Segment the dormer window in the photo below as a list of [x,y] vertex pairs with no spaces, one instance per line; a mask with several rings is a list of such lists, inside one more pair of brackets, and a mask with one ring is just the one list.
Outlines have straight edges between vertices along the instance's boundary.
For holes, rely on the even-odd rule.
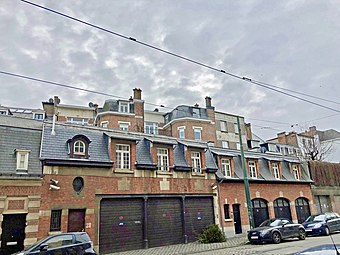
[[279,164],[277,163],[272,163],[272,169],[275,179],[280,179],[280,177]]
[[119,103],[119,112],[128,113],[129,113],[129,102],[125,102],[121,101]]
[[17,168],[16,166],[18,172],[27,172],[28,168],[29,152],[31,151],[27,150],[16,150],[17,166]]
[[79,140],[75,142],[74,145],[74,154],[81,155],[85,155],[85,143],[83,141]]
[[249,173],[249,177],[253,179],[256,179],[257,178],[257,174],[256,163],[255,161],[249,161],[248,163]]
[[82,135],[77,135],[70,139],[68,140],[69,152],[71,158],[89,158],[89,145],[91,142],[86,136]]
[[200,109],[198,108],[193,108],[193,117],[196,118],[200,118]]
[[299,168],[299,166],[295,164],[292,166],[292,172],[295,179],[298,180],[300,179]]

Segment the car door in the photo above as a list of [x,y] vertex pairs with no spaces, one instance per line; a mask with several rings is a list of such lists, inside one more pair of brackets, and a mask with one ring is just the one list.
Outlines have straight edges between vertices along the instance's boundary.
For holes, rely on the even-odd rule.
[[296,229],[297,227],[297,225],[292,223],[292,222],[287,219],[283,219],[282,222],[283,228],[285,232],[285,238],[289,238],[295,235],[298,230]]
[[336,228],[335,226],[336,231],[340,231],[340,215],[336,213],[335,212],[335,216]]
[[335,215],[331,214],[327,214],[326,217],[326,223],[330,231],[330,232],[334,232],[336,228],[336,224]]

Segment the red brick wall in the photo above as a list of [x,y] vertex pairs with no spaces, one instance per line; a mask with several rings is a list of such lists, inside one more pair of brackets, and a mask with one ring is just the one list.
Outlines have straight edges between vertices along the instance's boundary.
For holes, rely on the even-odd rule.
[[[250,193],[251,199],[258,198],[261,198],[269,202],[274,202],[275,199],[280,198],[280,192],[284,193],[282,197],[287,199],[291,202],[295,202],[296,199],[300,197],[300,192],[302,192],[304,197],[311,201],[313,199],[311,191],[309,184],[262,184],[250,183]],[[241,183],[225,183],[220,184],[220,189],[221,193],[220,197],[222,206],[222,216],[224,215],[223,208],[223,204],[225,204],[225,199],[227,199],[227,203],[230,204],[230,209],[232,204],[240,204],[241,216],[242,225],[249,225],[248,214],[246,206],[246,202],[245,191],[243,182]],[[297,220],[295,206],[291,206],[291,211],[293,220]],[[225,227],[233,227],[234,225],[233,221],[223,223]],[[270,217],[274,217],[273,206],[268,208]],[[314,206],[310,205],[311,213],[316,213]],[[255,196],[258,191],[260,195],[259,197]],[[232,209],[229,210],[232,212]]]

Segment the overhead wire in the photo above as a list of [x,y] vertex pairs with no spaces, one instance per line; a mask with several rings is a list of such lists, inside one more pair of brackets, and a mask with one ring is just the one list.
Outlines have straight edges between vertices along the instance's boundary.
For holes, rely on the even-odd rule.
[[320,107],[326,109],[340,113],[340,110],[317,103],[294,95],[288,93],[280,90],[284,90],[283,88],[277,89],[262,82],[257,81],[247,77],[238,75],[232,73],[200,62],[178,54],[171,52],[141,41],[139,41],[135,38],[127,36],[93,24],[71,16],[55,10],[48,8],[26,0],[19,0],[25,3],[42,9],[59,15],[97,29],[128,40],[147,47],[161,52],[181,59],[188,62],[195,64],[214,71],[230,76],[234,78],[239,79],[258,86],[286,95],[291,97]]

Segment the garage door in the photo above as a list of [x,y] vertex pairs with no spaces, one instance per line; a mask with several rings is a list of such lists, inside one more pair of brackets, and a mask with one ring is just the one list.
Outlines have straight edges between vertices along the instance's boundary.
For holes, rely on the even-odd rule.
[[186,231],[188,238],[188,242],[193,242],[197,240],[198,235],[200,235],[203,229],[209,225],[214,223],[213,204],[213,199],[210,197],[204,197],[200,198],[194,197],[190,197],[185,199],[185,215]]
[[143,249],[143,198],[123,198],[121,199],[102,199],[100,207],[100,221],[99,244],[100,254],[137,249]]
[[182,218],[181,211],[182,213],[181,198],[149,198],[147,204],[148,218],[148,233],[149,247],[153,247],[160,246],[183,243],[184,239],[183,237],[182,224]]

